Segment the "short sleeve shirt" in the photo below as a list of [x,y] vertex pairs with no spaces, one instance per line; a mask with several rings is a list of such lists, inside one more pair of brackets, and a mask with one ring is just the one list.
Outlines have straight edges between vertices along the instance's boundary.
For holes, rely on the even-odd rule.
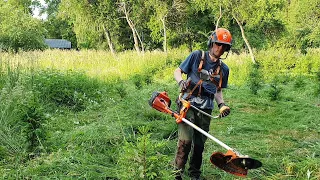
[[[198,69],[200,62],[202,54],[202,52],[200,51],[194,51],[180,64],[179,68],[186,74],[187,74],[187,78],[191,77],[191,82],[193,85],[197,84],[200,79]],[[214,106],[213,99],[205,96],[197,97],[195,96],[191,96],[190,100],[192,104],[193,105],[199,108],[204,109],[213,109]],[[210,74],[214,73],[219,64],[219,60],[215,62],[212,61],[209,56],[209,51],[205,52],[205,62],[203,65],[202,69],[207,70]],[[227,88],[229,73],[229,69],[227,65],[221,61],[221,65],[220,69],[222,70],[222,83],[221,87],[223,88]],[[217,90],[217,88],[210,80],[202,82],[202,91],[203,91],[207,94],[215,94]],[[219,82],[220,78],[221,77],[215,77],[215,81]]]

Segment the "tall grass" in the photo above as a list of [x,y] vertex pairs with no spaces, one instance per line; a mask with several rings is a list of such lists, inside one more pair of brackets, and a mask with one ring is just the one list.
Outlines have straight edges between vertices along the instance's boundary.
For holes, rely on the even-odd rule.
[[[131,51],[120,53],[115,57],[105,51],[69,51],[47,50],[46,51],[22,52],[16,54],[0,53],[0,60],[0,132],[0,173],[4,179],[170,179],[172,175],[172,162],[176,146],[177,130],[174,119],[150,108],[147,101],[154,90],[167,90],[172,100],[179,93],[173,77],[173,71],[187,56],[189,52],[173,50],[168,53],[158,52],[146,52],[143,56]],[[319,49],[311,49],[305,56],[292,50],[281,49],[257,52],[257,60],[261,66],[255,70],[247,54],[232,54],[224,61],[230,68],[229,88],[224,91],[224,96],[232,110],[231,115],[226,118],[213,121],[210,131],[214,136],[240,151],[262,161],[264,166],[258,170],[250,171],[247,179],[320,179],[319,114]],[[206,159],[203,166],[203,176],[208,179],[235,179],[235,177],[214,168]],[[208,139],[205,152],[205,159],[217,150],[225,151]]]

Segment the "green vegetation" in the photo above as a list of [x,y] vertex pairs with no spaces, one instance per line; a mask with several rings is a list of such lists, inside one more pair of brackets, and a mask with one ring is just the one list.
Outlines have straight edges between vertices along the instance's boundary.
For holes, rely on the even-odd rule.
[[44,43],[44,34],[45,30],[42,26],[42,23],[38,20],[34,18],[29,14],[28,14],[24,8],[19,8],[19,2],[18,4],[1,1],[0,4],[0,51],[9,51],[18,52],[19,50],[24,51],[39,49],[44,49],[47,47]]
[[[149,50],[159,50],[166,51],[177,48],[186,48],[190,51],[205,48],[208,37],[217,25],[229,29],[233,36],[233,49],[239,52],[246,52],[250,46],[255,49],[260,50],[271,48],[294,48],[305,54],[307,53],[309,48],[320,48],[320,0],[248,0],[244,1],[232,0],[221,0],[217,1],[205,0],[194,0],[190,1],[176,0],[97,0],[83,1],[71,0],[67,1],[55,0],[45,0],[46,5],[41,4],[38,0],[6,0],[0,2],[0,51],[11,51],[44,49],[43,38],[71,40],[73,48],[108,50],[113,54],[133,49],[140,53]],[[47,19],[41,20],[32,17],[33,11],[37,6],[42,12],[47,14]],[[245,43],[244,36],[249,42]],[[240,32],[242,27],[244,35]]]
[[[175,154],[177,131],[174,119],[149,107],[148,101],[153,91],[167,91],[173,102],[178,94],[177,86],[173,79],[173,71],[191,51],[198,49],[207,50],[206,40],[219,21],[219,26],[229,29],[233,36],[233,45],[229,55],[225,62],[230,67],[229,88],[224,91],[224,96],[231,108],[231,115],[226,118],[212,121],[210,132],[219,139],[238,150],[262,161],[263,167],[249,172],[247,179],[320,179],[320,56],[320,0],[248,0],[244,1],[232,0],[221,0],[216,2],[207,0],[176,1],[162,0],[101,0],[77,1],[45,0],[46,5],[41,5],[39,0],[6,0],[0,3],[0,178],[5,179],[172,179],[173,171],[172,162]],[[213,167],[208,160],[212,152],[225,150],[209,140],[206,144],[203,176],[207,179],[235,179],[237,178]],[[73,51],[46,50],[44,38],[63,39],[71,40]],[[32,17],[34,7],[39,7],[42,13],[47,13],[47,19],[41,20]]]
[[[0,53],[0,138],[0,177],[4,179],[172,179],[173,170],[172,163],[175,153],[177,133],[174,119],[149,107],[148,101],[153,91],[167,91],[172,101],[179,93],[173,78],[173,71],[189,53],[182,50],[172,50],[168,53],[158,52],[145,52],[144,56],[130,50],[115,57],[110,53],[103,51],[61,51],[47,50],[42,52]],[[252,67],[248,54],[230,54],[225,62],[230,68],[229,88],[225,90],[224,96],[231,108],[231,115],[224,119],[212,120],[210,133],[230,146],[241,152],[262,161],[263,167],[249,172],[247,179],[320,179],[320,136],[319,49],[309,49],[305,55],[290,49],[260,51],[256,54],[259,66]],[[227,151],[209,139],[204,154],[203,176],[207,179],[238,179],[214,167],[209,161],[210,153],[218,151]]]

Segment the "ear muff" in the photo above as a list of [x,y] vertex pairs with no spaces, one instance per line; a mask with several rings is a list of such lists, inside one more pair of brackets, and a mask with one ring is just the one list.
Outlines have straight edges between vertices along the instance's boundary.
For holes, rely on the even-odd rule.
[[225,51],[230,51],[231,47],[231,45],[228,45],[228,49],[227,47]]
[[211,48],[213,44],[217,39],[216,32],[213,32],[208,38],[208,40],[207,45],[209,49]]
[[208,49],[210,49],[212,45],[211,39],[209,35],[209,38],[207,44]]
[[210,49],[212,45],[212,41],[211,36],[209,36],[207,44],[207,47]]

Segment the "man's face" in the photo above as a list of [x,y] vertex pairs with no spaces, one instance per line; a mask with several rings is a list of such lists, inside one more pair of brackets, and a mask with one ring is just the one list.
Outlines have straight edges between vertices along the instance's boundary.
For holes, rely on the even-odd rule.
[[226,50],[229,46],[229,45],[216,42],[216,43],[213,44],[212,51],[212,55],[213,53],[216,57],[220,57]]

